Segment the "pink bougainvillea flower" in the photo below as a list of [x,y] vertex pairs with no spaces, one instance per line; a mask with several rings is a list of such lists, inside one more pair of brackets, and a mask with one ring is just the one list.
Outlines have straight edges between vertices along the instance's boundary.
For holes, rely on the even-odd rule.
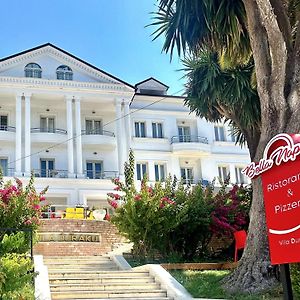
[[24,225],[31,225],[32,223],[33,222],[29,219],[27,219],[24,223]]
[[122,189],[118,186],[117,186],[113,189],[116,191],[120,191]]
[[160,208],[164,208],[165,206],[165,205],[162,201],[159,206]]
[[118,207],[118,203],[116,201],[112,200],[110,203],[111,206],[116,209]]
[[138,201],[141,200],[141,194],[140,196],[139,194],[135,196],[134,199],[134,200]]
[[40,202],[45,201],[47,199],[43,196],[40,197]]
[[41,208],[40,205],[35,205],[32,207],[36,210],[39,210]]

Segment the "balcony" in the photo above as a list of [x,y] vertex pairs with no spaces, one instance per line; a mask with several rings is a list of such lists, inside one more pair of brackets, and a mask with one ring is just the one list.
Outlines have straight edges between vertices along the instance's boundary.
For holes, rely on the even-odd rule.
[[2,171],[2,175],[5,176],[10,177],[14,177],[15,175],[15,169],[13,168],[4,168]]
[[34,168],[33,173],[35,177],[53,178],[68,178],[68,171],[66,170],[60,170],[52,169],[54,170],[48,169],[35,169]]
[[107,171],[97,172],[93,170],[85,170],[84,173],[86,177],[86,178],[91,179],[112,179],[118,177],[118,171]]
[[[34,169],[33,172],[34,176],[38,178],[68,178],[68,172],[67,170],[47,169]],[[105,171],[97,172],[93,170],[85,170],[84,173],[84,178],[80,177],[79,179],[109,179],[109,180],[117,177],[118,175],[118,171]],[[4,175],[7,176],[13,176],[13,172],[14,170],[12,168],[12,175]]]
[[0,140],[5,141],[15,141],[15,134],[16,128],[11,126],[4,125],[0,125]]
[[180,154],[185,154],[183,155],[192,154],[198,155],[200,154],[209,153],[211,147],[208,143],[208,139],[204,137],[189,135],[182,135],[178,136],[173,136],[171,139],[171,148],[173,152],[173,153]]
[[115,136],[113,132],[98,129],[96,130],[82,130],[82,144],[85,145],[101,145],[103,148],[108,149],[112,149],[116,147],[116,140]]
[[31,141],[33,142],[40,143],[56,143],[63,142],[67,140],[67,131],[63,129],[55,128],[31,128],[31,133],[32,133],[31,137]]

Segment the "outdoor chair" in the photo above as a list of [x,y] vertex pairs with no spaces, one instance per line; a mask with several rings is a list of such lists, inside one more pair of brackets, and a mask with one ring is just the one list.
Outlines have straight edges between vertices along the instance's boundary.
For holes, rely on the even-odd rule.
[[66,213],[65,218],[68,219],[74,219],[75,217],[76,211],[75,213],[75,208],[67,207],[66,209]]
[[238,250],[240,249],[244,249],[246,244],[247,234],[245,230],[240,230],[242,231],[238,231],[234,232],[235,246],[234,262],[237,262],[238,254]]
[[84,219],[84,208],[78,208],[78,206],[75,210],[75,219]]

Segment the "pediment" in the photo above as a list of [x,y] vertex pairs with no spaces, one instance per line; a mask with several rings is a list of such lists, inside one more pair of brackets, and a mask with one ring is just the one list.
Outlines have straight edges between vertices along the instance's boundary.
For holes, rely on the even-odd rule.
[[42,79],[56,80],[56,68],[62,65],[65,65],[71,68],[73,72],[73,81],[84,82],[104,83],[120,85],[124,85],[133,90],[134,89],[131,85],[96,67],[53,45],[48,43],[2,59],[0,61],[0,76],[17,77],[25,77],[24,67],[29,63],[36,63],[42,68]]

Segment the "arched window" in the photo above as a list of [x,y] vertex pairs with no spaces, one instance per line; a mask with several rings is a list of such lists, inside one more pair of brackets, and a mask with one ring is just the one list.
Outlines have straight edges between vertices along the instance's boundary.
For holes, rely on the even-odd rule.
[[62,65],[58,67],[56,71],[58,81],[59,80],[73,80],[73,72],[71,68],[65,65]]
[[38,64],[34,63],[30,63],[26,65],[24,70],[25,72],[25,77],[40,78],[42,77],[42,70],[40,66]]

